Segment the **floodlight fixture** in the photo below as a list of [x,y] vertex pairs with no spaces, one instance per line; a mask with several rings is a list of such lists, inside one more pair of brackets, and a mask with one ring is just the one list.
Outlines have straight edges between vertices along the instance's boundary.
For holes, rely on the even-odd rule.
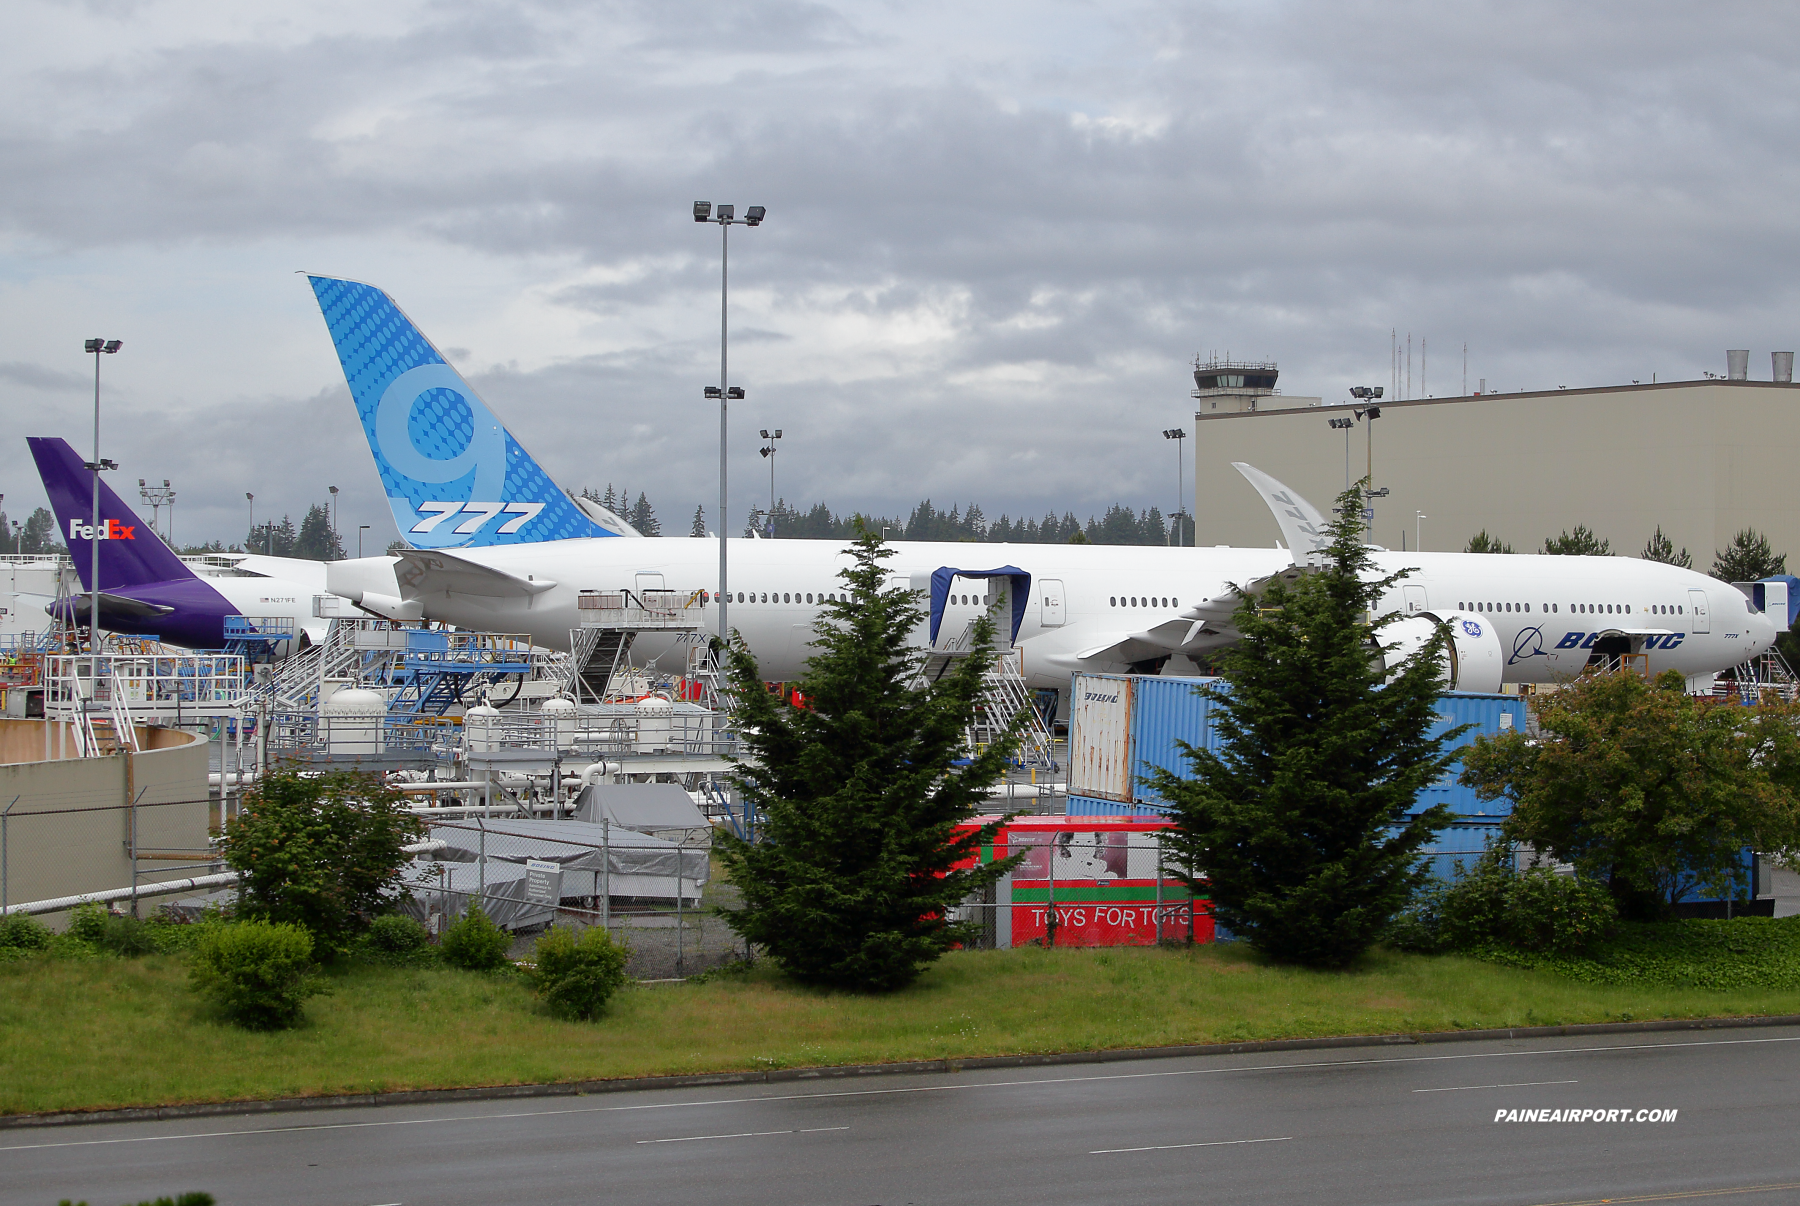
[[706,386],[704,389],[704,397],[711,399],[718,399],[724,397],[720,387],[714,386]]
[[1370,406],[1367,411],[1367,416],[1370,420],[1379,419],[1382,415],[1381,407],[1376,406]]
[[734,220],[735,212],[735,206],[730,203],[721,203],[717,208],[716,220],[722,222],[730,222]]
[[707,201],[696,201],[693,206],[693,214],[695,222],[705,222],[709,220],[711,208],[711,203]]
[[745,398],[745,391],[740,387],[733,386],[728,388],[726,395],[729,400],[741,400]]
[[759,226],[766,216],[766,208],[759,205],[747,207],[744,221],[748,226]]

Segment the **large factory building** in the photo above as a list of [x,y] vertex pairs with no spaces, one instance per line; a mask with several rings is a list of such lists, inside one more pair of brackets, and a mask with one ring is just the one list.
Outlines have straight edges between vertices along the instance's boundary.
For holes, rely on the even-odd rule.
[[1755,528],[1800,567],[1800,493],[1794,489],[1792,464],[1800,444],[1800,393],[1791,382],[1791,353],[1772,356],[1772,380],[1748,380],[1743,352],[1730,354],[1728,377],[1691,381],[1405,400],[1325,402],[1275,393],[1275,366],[1214,363],[1198,366],[1194,439],[1196,544],[1269,545],[1275,540],[1268,513],[1230,463],[1247,461],[1290,486],[1325,512],[1347,484],[1363,477],[1372,459],[1373,477],[1373,543],[1392,548],[1458,551],[1481,529],[1522,553],[1541,551],[1544,540],[1584,524],[1622,555],[1640,556],[1656,526],[1704,572],[1741,529]]

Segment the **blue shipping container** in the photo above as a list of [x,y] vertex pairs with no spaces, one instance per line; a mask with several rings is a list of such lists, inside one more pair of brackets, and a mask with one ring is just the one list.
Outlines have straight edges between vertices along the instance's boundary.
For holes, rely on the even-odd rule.
[[[1131,802],[1121,805],[1121,813],[1090,813],[1084,815],[1122,815],[1161,803],[1159,796],[1140,780],[1155,767],[1185,776],[1190,767],[1177,742],[1215,751],[1219,744],[1212,713],[1215,705],[1196,688],[1220,682],[1216,679],[1132,676],[1130,731]],[[1525,725],[1527,700],[1518,696],[1450,692],[1439,698],[1433,732],[1435,736],[1465,724],[1473,726],[1460,740],[1467,745],[1480,735],[1497,735]],[[1419,794],[1420,810],[1442,802],[1458,817],[1499,818],[1511,812],[1508,800],[1485,801],[1456,781],[1463,768],[1459,758],[1439,780]],[[1077,796],[1071,793],[1071,809]]]

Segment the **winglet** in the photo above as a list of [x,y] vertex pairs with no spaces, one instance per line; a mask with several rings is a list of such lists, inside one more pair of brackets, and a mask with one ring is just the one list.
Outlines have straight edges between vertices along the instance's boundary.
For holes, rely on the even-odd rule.
[[1330,546],[1331,538],[1328,523],[1318,511],[1300,495],[1272,477],[1247,463],[1232,461],[1232,467],[1238,470],[1269,506],[1290,550],[1295,556],[1296,562],[1311,564]]

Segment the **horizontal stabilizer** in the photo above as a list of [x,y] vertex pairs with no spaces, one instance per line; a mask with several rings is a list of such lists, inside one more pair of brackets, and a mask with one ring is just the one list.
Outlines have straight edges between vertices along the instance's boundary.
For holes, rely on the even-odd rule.
[[558,583],[548,578],[523,578],[441,550],[413,550],[397,554],[395,576],[403,596],[408,599],[419,599],[436,593],[451,593],[496,598],[531,598],[555,587]]

